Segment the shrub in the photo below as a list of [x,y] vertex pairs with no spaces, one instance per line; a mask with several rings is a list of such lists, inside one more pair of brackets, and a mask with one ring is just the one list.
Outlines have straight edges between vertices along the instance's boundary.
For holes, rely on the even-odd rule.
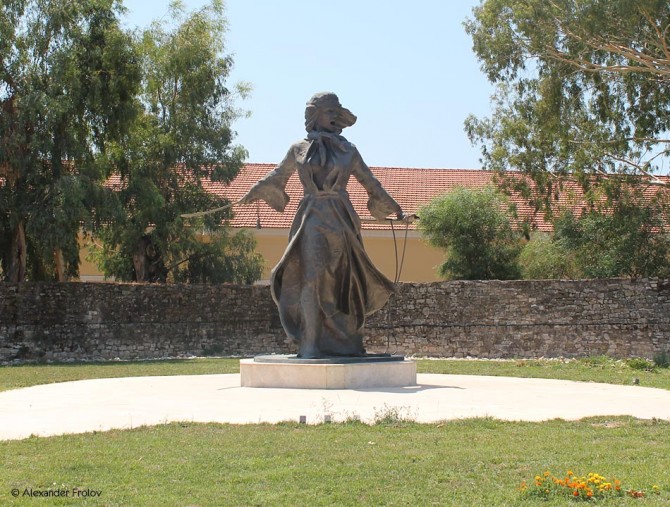
[[670,236],[657,232],[666,226],[662,211],[658,205],[641,202],[619,203],[614,209],[605,211],[593,210],[577,216],[567,210],[554,221],[554,241],[560,243],[566,252],[571,252],[579,269],[586,278],[629,277],[668,277],[670,273]]
[[440,275],[447,279],[518,279],[520,275],[518,257],[521,247],[521,231],[512,224],[513,214],[504,196],[491,187],[476,189],[458,187],[447,194],[437,197],[420,210],[422,231],[431,245],[446,250],[446,260],[439,269]]
[[653,371],[655,366],[653,362],[643,358],[631,358],[626,361],[626,363],[631,369],[643,371]]
[[536,233],[531,236],[531,239],[522,249],[519,259],[521,274],[524,279],[572,279],[581,278],[581,273],[577,266],[574,256],[561,242],[553,240],[551,235],[546,233]]
[[662,351],[654,356],[653,361],[655,366],[659,368],[670,368],[670,356],[667,351]]

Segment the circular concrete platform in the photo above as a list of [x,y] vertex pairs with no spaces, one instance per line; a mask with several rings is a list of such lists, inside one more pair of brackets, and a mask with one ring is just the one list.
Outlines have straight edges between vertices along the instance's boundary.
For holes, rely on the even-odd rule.
[[0,440],[19,439],[35,435],[44,436],[131,428],[177,421],[210,422],[244,424],[298,420],[304,415],[309,424],[322,423],[328,416],[334,421],[356,418],[369,423],[389,412],[421,422],[488,416],[505,420],[541,421],[556,418],[574,420],[589,416],[628,415],[640,418],[670,419],[670,390],[555,380],[481,376],[418,374],[416,386],[398,388],[338,389],[288,389],[240,387],[240,374],[102,379],[42,385],[0,393]]

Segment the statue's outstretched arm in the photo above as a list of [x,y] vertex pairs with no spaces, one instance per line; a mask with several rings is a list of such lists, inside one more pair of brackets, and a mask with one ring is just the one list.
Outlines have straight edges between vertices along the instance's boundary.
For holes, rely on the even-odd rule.
[[237,202],[243,204],[249,204],[256,201],[261,200],[265,201],[269,206],[279,212],[283,212],[290,199],[289,195],[285,191],[286,185],[290,177],[297,168],[293,146],[287,154],[283,161],[272,171],[267,174],[264,178],[260,180]]
[[363,160],[357,149],[353,158],[353,174],[356,178],[366,190],[368,195],[368,201],[367,206],[372,216],[379,220],[384,220],[389,214],[394,214],[400,219],[403,215],[402,210],[398,203],[388,194]]

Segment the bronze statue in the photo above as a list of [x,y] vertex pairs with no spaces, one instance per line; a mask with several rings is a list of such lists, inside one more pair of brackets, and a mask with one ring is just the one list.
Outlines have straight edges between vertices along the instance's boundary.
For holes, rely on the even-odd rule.
[[382,220],[392,213],[402,220],[404,216],[399,205],[383,188],[362,159],[356,147],[340,135],[342,129],[355,124],[356,116],[342,106],[334,93],[317,93],[308,101],[305,113],[306,138],[294,144],[282,162],[254,186],[239,202],[246,203],[262,200],[281,213],[289,200],[284,187],[296,169],[305,192],[291,226],[288,248],[270,276],[272,296],[278,307],[282,324],[287,334],[299,347],[298,357],[307,359],[337,356],[364,356],[363,329],[366,316],[384,307],[394,289],[393,283],[374,267],[363,247],[360,220],[353,208],[346,190],[349,178],[353,175],[368,192],[368,209],[375,218]]

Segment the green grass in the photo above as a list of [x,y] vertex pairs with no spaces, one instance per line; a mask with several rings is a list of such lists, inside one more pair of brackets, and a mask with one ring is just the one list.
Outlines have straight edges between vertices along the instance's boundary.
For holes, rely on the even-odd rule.
[[[456,360],[418,360],[418,373],[432,373],[507,376],[533,378],[544,378],[599,382],[623,385],[631,385],[636,378],[642,386],[670,389],[670,368],[657,368],[652,371],[642,370],[631,367],[627,361],[619,361],[605,357],[594,357],[574,360],[518,360],[496,361]],[[118,362],[55,364],[36,364],[0,367],[0,391],[40,384],[97,378],[165,375],[186,375],[232,373],[239,373],[239,359],[225,358]],[[636,362],[629,362],[635,367]]]
[[637,369],[637,363],[632,360],[616,360],[608,357],[598,356],[568,360],[517,360],[495,361],[445,360],[421,360],[418,364],[418,373],[433,373],[504,376],[530,378],[542,378],[606,383],[621,385],[631,385],[637,379],[640,386],[670,389],[670,368],[656,368],[651,371]]
[[[541,500],[524,496],[518,489],[520,484],[547,470],[560,476],[569,469],[580,476],[592,472],[622,480],[624,489],[644,490],[648,495],[642,500],[625,497],[606,502],[611,505],[661,506],[670,503],[670,423],[622,418],[595,418],[578,422],[510,423],[488,419],[475,419],[426,425],[396,421],[371,426],[355,423],[310,426],[294,424],[237,426],[213,424],[174,424],[124,431],[0,442],[0,456],[3,472],[0,482],[0,504],[4,506],[61,505],[151,506],[302,505],[338,505],[543,506],[569,505],[564,499]],[[57,487],[102,490],[102,499],[93,501],[24,498],[12,499],[10,490],[49,489]],[[660,487],[660,495],[649,494],[655,484]]]
[[[557,420],[540,423],[507,422],[488,419],[474,419],[433,424],[418,424],[398,420],[397,414],[379,414],[379,424],[367,426],[356,422],[315,426],[293,424],[236,426],[232,425],[180,423],[130,430],[0,442],[0,506],[54,505],[159,506],[292,505],[348,505],[559,506],[573,503],[560,497],[547,502],[521,494],[519,484],[547,470],[560,476],[570,470],[581,476],[591,472],[622,480],[624,489],[644,490],[647,494],[642,500],[626,497],[609,500],[608,505],[670,505],[670,421],[644,421],[626,417],[592,418],[574,422]],[[640,370],[637,364],[601,357],[567,361],[546,360],[493,361],[419,360],[419,372],[552,378],[628,384],[637,377],[641,385],[670,389],[670,370],[661,367],[653,371]],[[51,382],[125,376],[238,373],[239,359],[195,359],[191,360],[0,366],[0,391]],[[63,489],[71,492],[75,488],[101,490],[103,497],[91,499],[11,497],[11,489]],[[655,484],[660,487],[660,495],[650,494]]]
[[25,387],[42,384],[98,378],[111,378],[126,377],[214,374],[239,373],[239,359],[226,358],[208,359],[201,358],[197,359],[118,362],[116,361],[93,363],[26,364],[18,366],[8,366],[0,367],[0,391]]

